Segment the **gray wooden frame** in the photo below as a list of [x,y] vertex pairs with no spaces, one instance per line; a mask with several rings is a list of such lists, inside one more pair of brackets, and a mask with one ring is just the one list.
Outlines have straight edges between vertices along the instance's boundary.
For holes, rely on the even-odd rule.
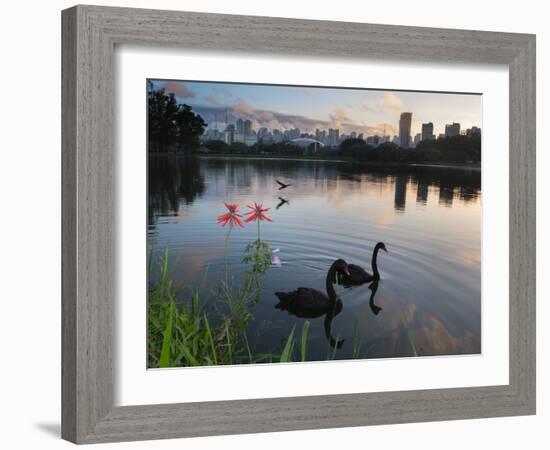
[[[62,438],[78,443],[85,443],[356,426],[378,424],[535,414],[535,35],[257,17],[89,6],[76,6],[62,12],[62,209]],[[378,58],[422,61],[503,64],[509,67],[510,121],[510,212],[509,385],[496,386],[250,400],[114,407],[112,358],[114,283],[113,240],[114,185],[113,176],[114,147],[113,140],[113,55],[115,43],[147,44],[183,48],[291,55],[312,55],[333,58]]]

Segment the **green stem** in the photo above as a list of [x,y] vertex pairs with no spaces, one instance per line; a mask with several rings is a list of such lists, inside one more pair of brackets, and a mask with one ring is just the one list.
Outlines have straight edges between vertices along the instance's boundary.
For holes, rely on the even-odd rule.
[[225,277],[226,285],[228,282],[228,254],[227,254],[229,238],[232,230],[232,226],[230,226],[228,232],[226,236],[224,247],[224,251],[225,271]]

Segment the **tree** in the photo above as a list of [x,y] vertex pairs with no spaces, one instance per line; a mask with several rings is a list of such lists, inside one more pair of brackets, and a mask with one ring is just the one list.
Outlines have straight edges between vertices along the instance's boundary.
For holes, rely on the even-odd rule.
[[150,90],[148,96],[148,123],[149,151],[167,151],[169,146],[175,142],[177,132],[175,125],[175,116],[178,110],[178,106],[174,94],[166,95],[164,89],[158,90]]
[[478,134],[467,136],[462,135],[453,137],[448,137],[435,140],[423,141],[418,144],[415,151],[418,160],[452,162],[479,162],[481,159],[481,136]]
[[341,142],[340,145],[340,151],[344,154],[350,154],[355,150],[360,150],[364,149],[366,144],[364,140],[359,138],[347,138]]
[[176,140],[182,150],[187,152],[197,149],[200,144],[199,138],[204,132],[206,124],[200,115],[197,115],[192,112],[192,108],[188,105],[184,104],[179,106],[178,110],[175,115],[176,136]]
[[223,153],[227,150],[228,146],[227,143],[221,140],[208,140],[204,145],[205,147],[214,152],[219,153]]
[[185,104],[181,105],[177,103],[177,99],[173,93],[166,94],[164,89],[154,90],[151,84],[149,84],[148,97],[148,134],[149,152],[165,152],[171,149],[187,151],[191,151],[199,147],[199,138],[204,132],[206,124],[200,115],[193,113],[191,107]]

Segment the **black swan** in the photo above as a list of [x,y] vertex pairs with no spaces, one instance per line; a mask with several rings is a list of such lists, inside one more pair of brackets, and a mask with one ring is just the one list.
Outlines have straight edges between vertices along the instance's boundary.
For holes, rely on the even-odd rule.
[[342,308],[342,302],[337,296],[333,285],[336,280],[336,273],[349,275],[348,266],[344,260],[338,258],[331,266],[326,277],[326,294],[318,290],[312,288],[300,287],[294,291],[288,292],[276,292],[279,302],[275,307],[279,309],[288,311],[291,314],[303,318],[316,318],[328,313],[337,314]]
[[377,265],[377,258],[379,250],[381,249],[387,252],[385,244],[381,242],[378,242],[374,249],[372,257],[372,266],[373,274],[370,274],[360,266],[352,264],[348,264],[349,275],[345,274],[339,276],[339,283],[345,286],[354,286],[373,281],[379,281],[380,276]]
[[290,186],[291,186],[291,184],[287,184],[280,182],[282,181],[276,180],[275,180],[278,185],[279,183],[279,190],[282,190]]

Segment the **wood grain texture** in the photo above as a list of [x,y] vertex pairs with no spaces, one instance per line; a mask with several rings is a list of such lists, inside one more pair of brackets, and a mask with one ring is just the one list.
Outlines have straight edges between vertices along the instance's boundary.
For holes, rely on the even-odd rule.
[[[531,35],[320,21],[86,6],[77,6],[62,12],[63,43],[62,47],[63,109],[62,168],[63,176],[62,317],[63,390],[62,437],[73,442],[85,443],[259,432],[530,414],[535,413],[535,37]],[[206,51],[225,51],[302,57],[315,56],[352,59],[376,58],[398,60],[495,64],[509,66],[510,80],[510,384],[502,386],[213,402],[113,407],[113,374],[112,363],[114,292],[113,229],[114,197],[113,162],[115,158],[113,119],[113,53],[115,44],[142,44],[177,47]]]

